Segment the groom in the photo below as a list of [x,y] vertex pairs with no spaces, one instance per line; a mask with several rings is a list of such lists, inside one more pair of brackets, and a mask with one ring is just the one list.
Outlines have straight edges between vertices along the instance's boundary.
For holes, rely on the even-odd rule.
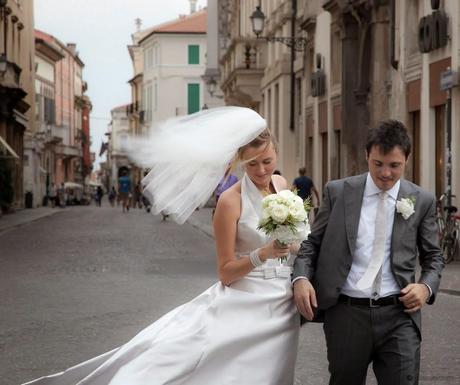
[[[300,313],[310,321],[317,309],[323,315],[330,375],[330,385],[364,385],[369,362],[372,362],[379,385],[418,384],[421,332],[421,309],[425,303],[433,304],[440,282],[443,260],[438,241],[435,213],[436,202],[434,196],[402,178],[411,147],[410,141],[403,123],[393,120],[380,122],[377,128],[370,131],[366,147],[369,173],[329,182],[324,188],[324,198],[308,239],[303,242],[295,262],[293,275],[294,297]],[[417,282],[415,276],[417,256],[421,266],[421,275]]]

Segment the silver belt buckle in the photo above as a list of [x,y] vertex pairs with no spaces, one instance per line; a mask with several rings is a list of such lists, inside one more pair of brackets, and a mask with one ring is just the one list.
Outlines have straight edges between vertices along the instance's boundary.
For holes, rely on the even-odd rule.
[[370,308],[378,308],[381,306],[373,302],[378,300],[379,299],[369,298],[369,304]]

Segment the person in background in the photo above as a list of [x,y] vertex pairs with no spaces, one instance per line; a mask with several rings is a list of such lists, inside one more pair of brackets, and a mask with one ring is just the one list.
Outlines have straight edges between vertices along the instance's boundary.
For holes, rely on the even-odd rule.
[[303,200],[310,199],[312,205],[313,207],[312,194],[314,194],[316,201],[316,206],[319,206],[320,201],[319,194],[313,183],[312,179],[306,176],[306,167],[302,167],[298,169],[299,176],[295,178],[293,182],[292,187],[296,189],[298,194]]
[[[215,201],[216,207],[218,202],[218,201],[222,193],[233,185],[238,182],[238,177],[231,173],[231,166],[229,165],[226,170],[225,174],[224,175],[217,186],[214,193],[215,197]],[[213,209],[212,216],[214,216],[215,209]]]
[[132,207],[135,208],[136,208],[136,206],[141,209],[142,207],[142,203],[141,199],[142,195],[142,191],[140,182],[139,182],[135,185],[132,198]]
[[52,208],[53,208],[56,206],[57,190],[55,183],[52,183],[50,187],[49,194],[50,199]]
[[273,175],[280,175],[281,176],[282,175],[280,171],[281,170],[276,169],[273,173]]
[[112,208],[113,207],[114,207],[115,202],[117,195],[116,191],[114,186],[113,185],[108,195],[109,202]]
[[101,203],[103,194],[103,191],[101,186],[97,186],[96,195],[96,205],[99,207],[101,207]]
[[221,194],[226,190],[237,182],[238,182],[238,177],[231,173],[230,172],[230,167],[228,167],[223,178],[220,181],[215,190],[215,198],[216,206]]
[[127,170],[123,170],[121,176],[118,181],[118,190],[120,199],[122,203],[122,212],[129,211],[129,200],[131,188],[131,181],[127,174]]
[[64,183],[61,183],[60,188],[59,186],[58,193],[59,205],[62,209],[63,208],[66,206],[66,193]]

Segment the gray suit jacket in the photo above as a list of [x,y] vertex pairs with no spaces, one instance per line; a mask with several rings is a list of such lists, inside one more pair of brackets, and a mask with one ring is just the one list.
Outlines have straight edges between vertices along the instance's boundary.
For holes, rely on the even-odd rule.
[[[324,189],[323,201],[308,237],[302,244],[294,265],[293,278],[304,276],[310,279],[315,287],[319,310],[325,310],[336,304],[351,267],[356,243],[361,208],[367,173],[327,183]],[[439,286],[443,265],[442,252],[438,244],[438,232],[436,222],[436,201],[434,196],[412,183],[402,179],[398,198],[415,197],[415,213],[406,220],[399,213],[395,213],[392,235],[391,252],[391,264],[394,277],[402,290],[407,284],[415,282],[416,261],[418,256],[421,267],[421,275],[419,281],[429,285],[433,293],[428,303],[433,304]],[[412,316],[420,331],[420,312],[415,312]]]

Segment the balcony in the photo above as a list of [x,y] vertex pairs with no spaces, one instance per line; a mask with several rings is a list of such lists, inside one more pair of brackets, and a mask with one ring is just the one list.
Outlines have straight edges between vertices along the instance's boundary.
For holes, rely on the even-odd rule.
[[60,144],[55,147],[56,154],[59,156],[66,158],[72,158],[81,157],[82,155],[82,149],[75,146]]

